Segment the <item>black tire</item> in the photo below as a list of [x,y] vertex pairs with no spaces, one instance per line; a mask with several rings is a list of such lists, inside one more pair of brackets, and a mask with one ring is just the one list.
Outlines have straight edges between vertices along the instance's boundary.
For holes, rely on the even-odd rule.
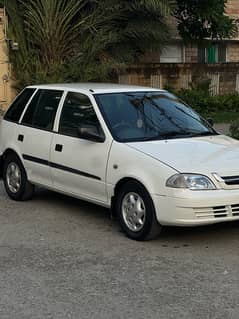
[[[130,238],[134,240],[141,241],[154,239],[154,238],[158,237],[161,231],[162,227],[157,221],[156,216],[154,205],[151,197],[143,185],[136,181],[130,181],[123,185],[116,196],[116,200],[115,207],[117,216],[121,227],[125,234]],[[143,201],[145,210],[144,219],[144,224],[142,228],[138,231],[132,231],[128,226],[123,215],[123,209],[122,205],[124,200],[129,193],[134,193],[139,195]]]
[[[31,199],[34,193],[34,185],[33,185],[28,181],[26,172],[18,156],[12,153],[12,154],[7,155],[3,163],[3,178],[5,189],[7,193],[10,198],[16,201],[25,201]],[[8,167],[12,164],[16,165],[19,169],[20,175],[20,186],[18,191],[14,192],[10,190],[7,180],[7,173]]]

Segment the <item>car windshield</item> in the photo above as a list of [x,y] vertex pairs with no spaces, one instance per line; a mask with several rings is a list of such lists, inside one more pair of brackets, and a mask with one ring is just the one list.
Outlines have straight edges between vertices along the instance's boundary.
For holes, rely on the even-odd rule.
[[124,142],[146,141],[168,139],[213,135],[217,134],[207,121],[176,97],[168,92],[155,91],[153,92],[127,92],[123,93],[95,94],[96,101],[97,101],[106,122],[113,136],[117,141]]

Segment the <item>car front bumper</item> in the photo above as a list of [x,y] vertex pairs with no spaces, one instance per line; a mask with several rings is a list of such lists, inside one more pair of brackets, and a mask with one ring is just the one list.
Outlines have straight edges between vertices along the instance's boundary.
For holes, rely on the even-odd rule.
[[197,226],[230,221],[239,220],[239,189],[234,190],[224,190],[202,191],[186,191],[183,195],[174,197],[166,196],[152,195],[155,206],[157,218],[160,224],[164,225],[181,226]]

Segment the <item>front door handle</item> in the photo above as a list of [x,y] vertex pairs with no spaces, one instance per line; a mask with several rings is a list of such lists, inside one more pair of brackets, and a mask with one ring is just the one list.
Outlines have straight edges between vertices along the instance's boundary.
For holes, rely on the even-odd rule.
[[57,144],[56,143],[55,150],[55,151],[60,152],[62,152],[63,148],[63,145]]
[[18,141],[23,142],[24,140],[24,135],[20,134],[19,136],[18,134]]

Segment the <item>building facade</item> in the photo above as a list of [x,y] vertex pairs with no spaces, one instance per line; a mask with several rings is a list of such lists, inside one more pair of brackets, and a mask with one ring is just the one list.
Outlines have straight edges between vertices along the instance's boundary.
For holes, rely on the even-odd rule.
[[11,66],[9,62],[9,58],[7,41],[7,37],[6,33],[7,29],[7,17],[3,8],[0,8],[0,111],[6,109],[9,104],[14,97],[15,95],[14,89],[12,88],[11,75]]
[[159,88],[166,87],[171,87],[176,89],[189,88],[207,79],[211,81],[210,88],[211,94],[222,94],[234,92],[239,92],[239,0],[228,0],[226,14],[233,18],[238,27],[238,31],[234,39],[227,39],[213,42],[210,47],[192,46],[185,46],[182,40],[178,35],[176,21],[172,19],[171,28],[174,36],[170,44],[165,47],[162,52],[149,53],[141,59],[140,63],[130,68],[127,73],[119,76],[119,82],[126,83],[148,85]]

